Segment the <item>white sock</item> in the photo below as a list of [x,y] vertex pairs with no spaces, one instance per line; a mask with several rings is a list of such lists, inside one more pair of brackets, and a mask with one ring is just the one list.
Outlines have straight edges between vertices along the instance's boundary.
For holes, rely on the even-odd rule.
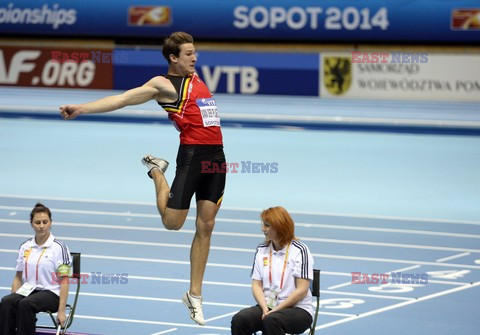
[[193,298],[197,299],[201,299],[201,296],[196,296],[190,293],[190,292],[189,290],[189,295]]

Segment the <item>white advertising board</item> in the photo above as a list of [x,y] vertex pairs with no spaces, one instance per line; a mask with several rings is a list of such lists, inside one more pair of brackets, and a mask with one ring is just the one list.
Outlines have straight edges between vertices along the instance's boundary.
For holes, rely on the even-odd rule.
[[394,52],[359,52],[320,53],[320,86],[320,97],[327,98],[377,99],[404,100],[462,101],[480,102],[480,54],[464,55]]

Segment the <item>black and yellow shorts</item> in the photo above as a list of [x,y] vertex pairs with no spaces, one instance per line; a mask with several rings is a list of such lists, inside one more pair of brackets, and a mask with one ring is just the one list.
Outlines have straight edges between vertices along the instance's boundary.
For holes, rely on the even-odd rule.
[[177,165],[175,178],[172,184],[167,207],[174,209],[189,209],[191,200],[195,192],[196,201],[203,200],[208,200],[213,202],[220,206],[223,197],[226,179],[226,171],[220,168],[225,165],[225,156],[223,150],[223,145],[183,145],[181,144],[178,151],[176,163]]

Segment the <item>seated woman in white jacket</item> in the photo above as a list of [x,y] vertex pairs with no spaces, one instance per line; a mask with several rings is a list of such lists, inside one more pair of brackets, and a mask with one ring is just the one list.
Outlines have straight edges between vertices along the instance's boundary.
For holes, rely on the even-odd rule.
[[252,291],[257,305],[242,310],[233,316],[231,324],[231,335],[250,335],[258,330],[264,335],[300,334],[310,327],[313,317],[313,307],[311,301],[312,295],[310,289],[310,283],[313,279],[313,258],[307,246],[294,237],[294,223],[289,213],[282,207],[274,207],[263,211],[261,215],[262,223],[262,230],[265,235],[266,240],[257,247],[251,275],[252,279]]
[[[71,258],[69,250],[65,244],[57,240],[51,232],[52,221],[51,210],[38,202],[30,213],[30,223],[35,233],[34,237],[22,243],[19,250],[16,266],[16,272],[12,286],[12,293],[2,298],[0,305],[0,335],[35,335],[36,313],[48,311],[57,313],[58,322],[63,326],[66,319],[65,310],[69,287],[68,277],[70,270]],[[67,276],[67,280],[61,279]]]

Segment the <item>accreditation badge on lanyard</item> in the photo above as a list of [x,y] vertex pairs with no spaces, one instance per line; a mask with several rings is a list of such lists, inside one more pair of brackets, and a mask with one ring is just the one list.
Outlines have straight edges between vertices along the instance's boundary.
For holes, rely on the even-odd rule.
[[[28,252],[29,253],[25,252],[26,257],[25,262],[25,274],[26,282],[15,292],[25,297],[29,295],[36,289],[37,285],[32,283],[28,283],[28,260],[30,256],[32,248],[30,248]],[[36,284],[38,281],[38,269],[40,261],[44,253],[45,253],[46,247],[44,247],[37,261],[36,268]]]
[[284,261],[280,284],[279,288],[276,289],[272,287],[272,244],[270,244],[269,265],[269,276],[270,288],[266,298],[267,307],[270,309],[274,309],[278,304],[278,296],[281,291],[283,287],[284,278],[288,256],[289,251],[290,243],[289,243],[286,250]]

